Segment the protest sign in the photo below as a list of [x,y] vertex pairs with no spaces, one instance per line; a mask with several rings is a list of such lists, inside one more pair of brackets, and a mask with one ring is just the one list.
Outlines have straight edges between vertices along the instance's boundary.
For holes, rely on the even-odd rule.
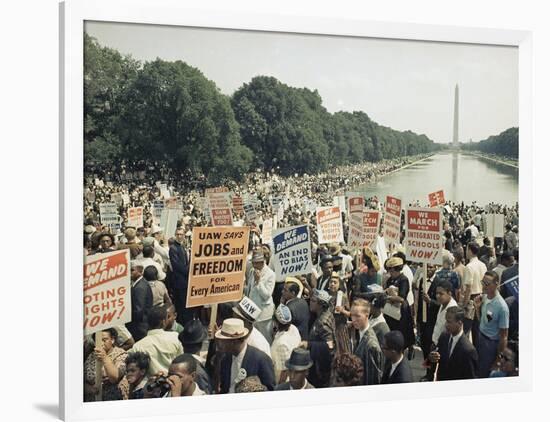
[[269,244],[272,240],[273,220],[269,218],[263,221],[261,239],[262,237],[262,243],[267,244]]
[[386,198],[384,218],[384,237],[388,246],[398,244],[400,243],[401,229],[401,217],[402,203],[400,198],[388,196]]
[[170,208],[165,208],[161,211],[160,226],[163,230],[163,232],[167,238],[174,236],[177,227],[177,223],[180,217],[182,212],[180,209]]
[[504,214],[486,214],[486,231],[485,235],[488,237],[500,237],[500,238],[504,237]]
[[344,242],[342,221],[340,207],[338,206],[328,207],[318,207],[316,211],[317,231],[319,244],[335,243]]
[[282,196],[278,196],[276,197],[271,197],[271,205],[274,212],[277,212],[279,208],[283,203],[284,199]]
[[365,207],[364,198],[363,196],[351,196],[347,198],[348,207],[348,211],[350,215],[354,213],[357,213],[362,214],[364,207]]
[[163,210],[165,205],[163,200],[157,200],[153,202],[152,212],[153,220],[155,224],[160,225],[160,221],[162,213],[162,209]]
[[211,217],[211,224],[214,226],[232,226],[233,224],[232,213],[231,208],[220,208],[216,209],[210,209]]
[[309,230],[306,224],[301,226],[287,227],[273,231],[273,237],[274,253],[272,258],[274,261],[274,267],[277,280],[282,280],[288,276],[310,273],[312,268],[311,247],[311,240]]
[[246,217],[247,222],[254,222],[257,218],[257,214],[253,204],[247,201],[244,205],[244,209]]
[[205,195],[208,200],[210,210],[211,209],[220,209],[231,208],[232,204],[231,199],[232,194],[229,191],[227,187],[219,187],[215,188],[209,188],[205,190]]
[[105,203],[99,204],[100,212],[100,218],[101,224],[115,228],[120,228],[122,218],[118,214],[118,206],[113,202]]
[[138,228],[143,227],[143,207],[134,207],[128,209],[128,219],[127,226],[130,227]]
[[114,252],[85,256],[83,269],[84,277],[83,285],[84,291],[84,334],[88,335],[114,326],[123,325],[131,321],[131,315],[130,270],[129,266],[130,254],[128,249]]
[[440,191],[433,192],[428,195],[428,196],[430,207],[436,207],[440,205],[444,205],[445,203],[444,191],[442,190],[438,190]]
[[440,209],[426,208],[414,208],[412,207],[407,209],[406,216],[406,233],[405,246],[407,259],[413,262],[438,265],[442,265],[442,250],[443,246],[442,237],[442,217]]
[[237,214],[244,214],[243,199],[241,196],[234,196],[232,199],[232,203],[234,212]]
[[193,227],[192,244],[187,301],[187,306],[192,307],[240,300],[243,294],[246,256],[248,251],[249,227]]
[[364,209],[362,213],[352,213],[350,216],[350,220],[348,238],[348,245],[352,248],[372,247],[377,239],[381,220],[379,211]]

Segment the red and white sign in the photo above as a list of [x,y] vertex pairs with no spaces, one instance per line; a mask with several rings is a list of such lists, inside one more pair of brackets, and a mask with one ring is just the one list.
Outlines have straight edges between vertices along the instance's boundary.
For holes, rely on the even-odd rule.
[[406,214],[406,233],[405,246],[407,259],[413,262],[440,265],[442,264],[442,251],[443,247],[442,234],[442,215],[440,209],[426,208],[408,208]]
[[228,191],[228,187],[221,187],[217,188],[206,189],[205,194],[208,200],[210,209],[232,208],[232,200],[231,202],[232,193]]
[[217,209],[210,209],[212,225],[215,226],[232,226],[233,224],[232,213],[231,208],[221,208]]
[[88,335],[114,326],[122,325],[131,321],[131,294],[130,289],[131,285],[130,272],[130,255],[129,250],[123,250],[108,253],[89,255],[84,258],[83,275],[84,303],[84,334]]
[[234,196],[232,199],[233,210],[238,214],[244,214],[244,205],[243,198],[239,196]]
[[348,211],[350,215],[357,213],[362,214],[365,204],[364,198],[361,196],[354,196],[352,197],[348,197]]
[[401,233],[401,222],[402,200],[396,197],[388,196],[386,198],[384,218],[384,237],[387,244],[399,244]]
[[428,195],[428,196],[430,207],[436,207],[440,205],[444,205],[446,201],[445,202],[444,191],[442,190],[438,190],[440,191],[433,192]]
[[338,206],[331,206],[329,207],[318,207],[316,211],[317,231],[319,244],[335,243],[344,242],[342,221],[340,207]]
[[353,248],[372,247],[376,241],[379,232],[381,216],[380,211],[370,210],[365,209],[361,214],[357,213],[350,214],[350,223],[348,237],[348,246]]
[[130,227],[138,228],[143,227],[143,207],[134,207],[128,209],[128,221],[127,226]]

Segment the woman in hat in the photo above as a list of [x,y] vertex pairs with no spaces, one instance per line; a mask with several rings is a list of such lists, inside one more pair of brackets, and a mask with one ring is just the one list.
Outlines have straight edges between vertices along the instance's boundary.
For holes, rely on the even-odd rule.
[[344,284],[338,273],[333,272],[329,283],[330,305],[334,316],[335,324],[336,353],[351,352],[347,328],[346,328],[350,315],[350,307],[348,298],[345,292]]
[[415,339],[412,314],[410,307],[407,300],[407,296],[409,292],[409,281],[406,276],[402,273],[404,262],[401,258],[395,256],[388,259],[384,265],[390,276],[385,285],[387,295],[387,302],[392,305],[400,308],[400,318],[397,319],[386,314],[385,318],[390,329],[401,331],[405,340],[405,348],[411,347],[415,344]]

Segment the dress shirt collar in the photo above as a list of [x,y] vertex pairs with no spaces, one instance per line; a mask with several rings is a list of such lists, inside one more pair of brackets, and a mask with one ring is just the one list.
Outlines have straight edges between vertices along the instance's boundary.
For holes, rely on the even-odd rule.
[[404,355],[402,354],[400,359],[395,363],[392,363],[391,365],[390,376],[392,375],[397,367],[402,361],[404,357]]

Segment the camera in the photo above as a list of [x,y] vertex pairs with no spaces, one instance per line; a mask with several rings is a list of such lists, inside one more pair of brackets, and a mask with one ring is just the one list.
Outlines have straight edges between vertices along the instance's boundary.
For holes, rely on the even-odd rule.
[[159,397],[164,397],[170,390],[170,386],[167,381],[167,379],[165,376],[161,376],[159,377],[153,381],[147,384],[145,388],[146,388],[147,392],[151,393],[155,392],[156,389],[159,389],[160,392]]

